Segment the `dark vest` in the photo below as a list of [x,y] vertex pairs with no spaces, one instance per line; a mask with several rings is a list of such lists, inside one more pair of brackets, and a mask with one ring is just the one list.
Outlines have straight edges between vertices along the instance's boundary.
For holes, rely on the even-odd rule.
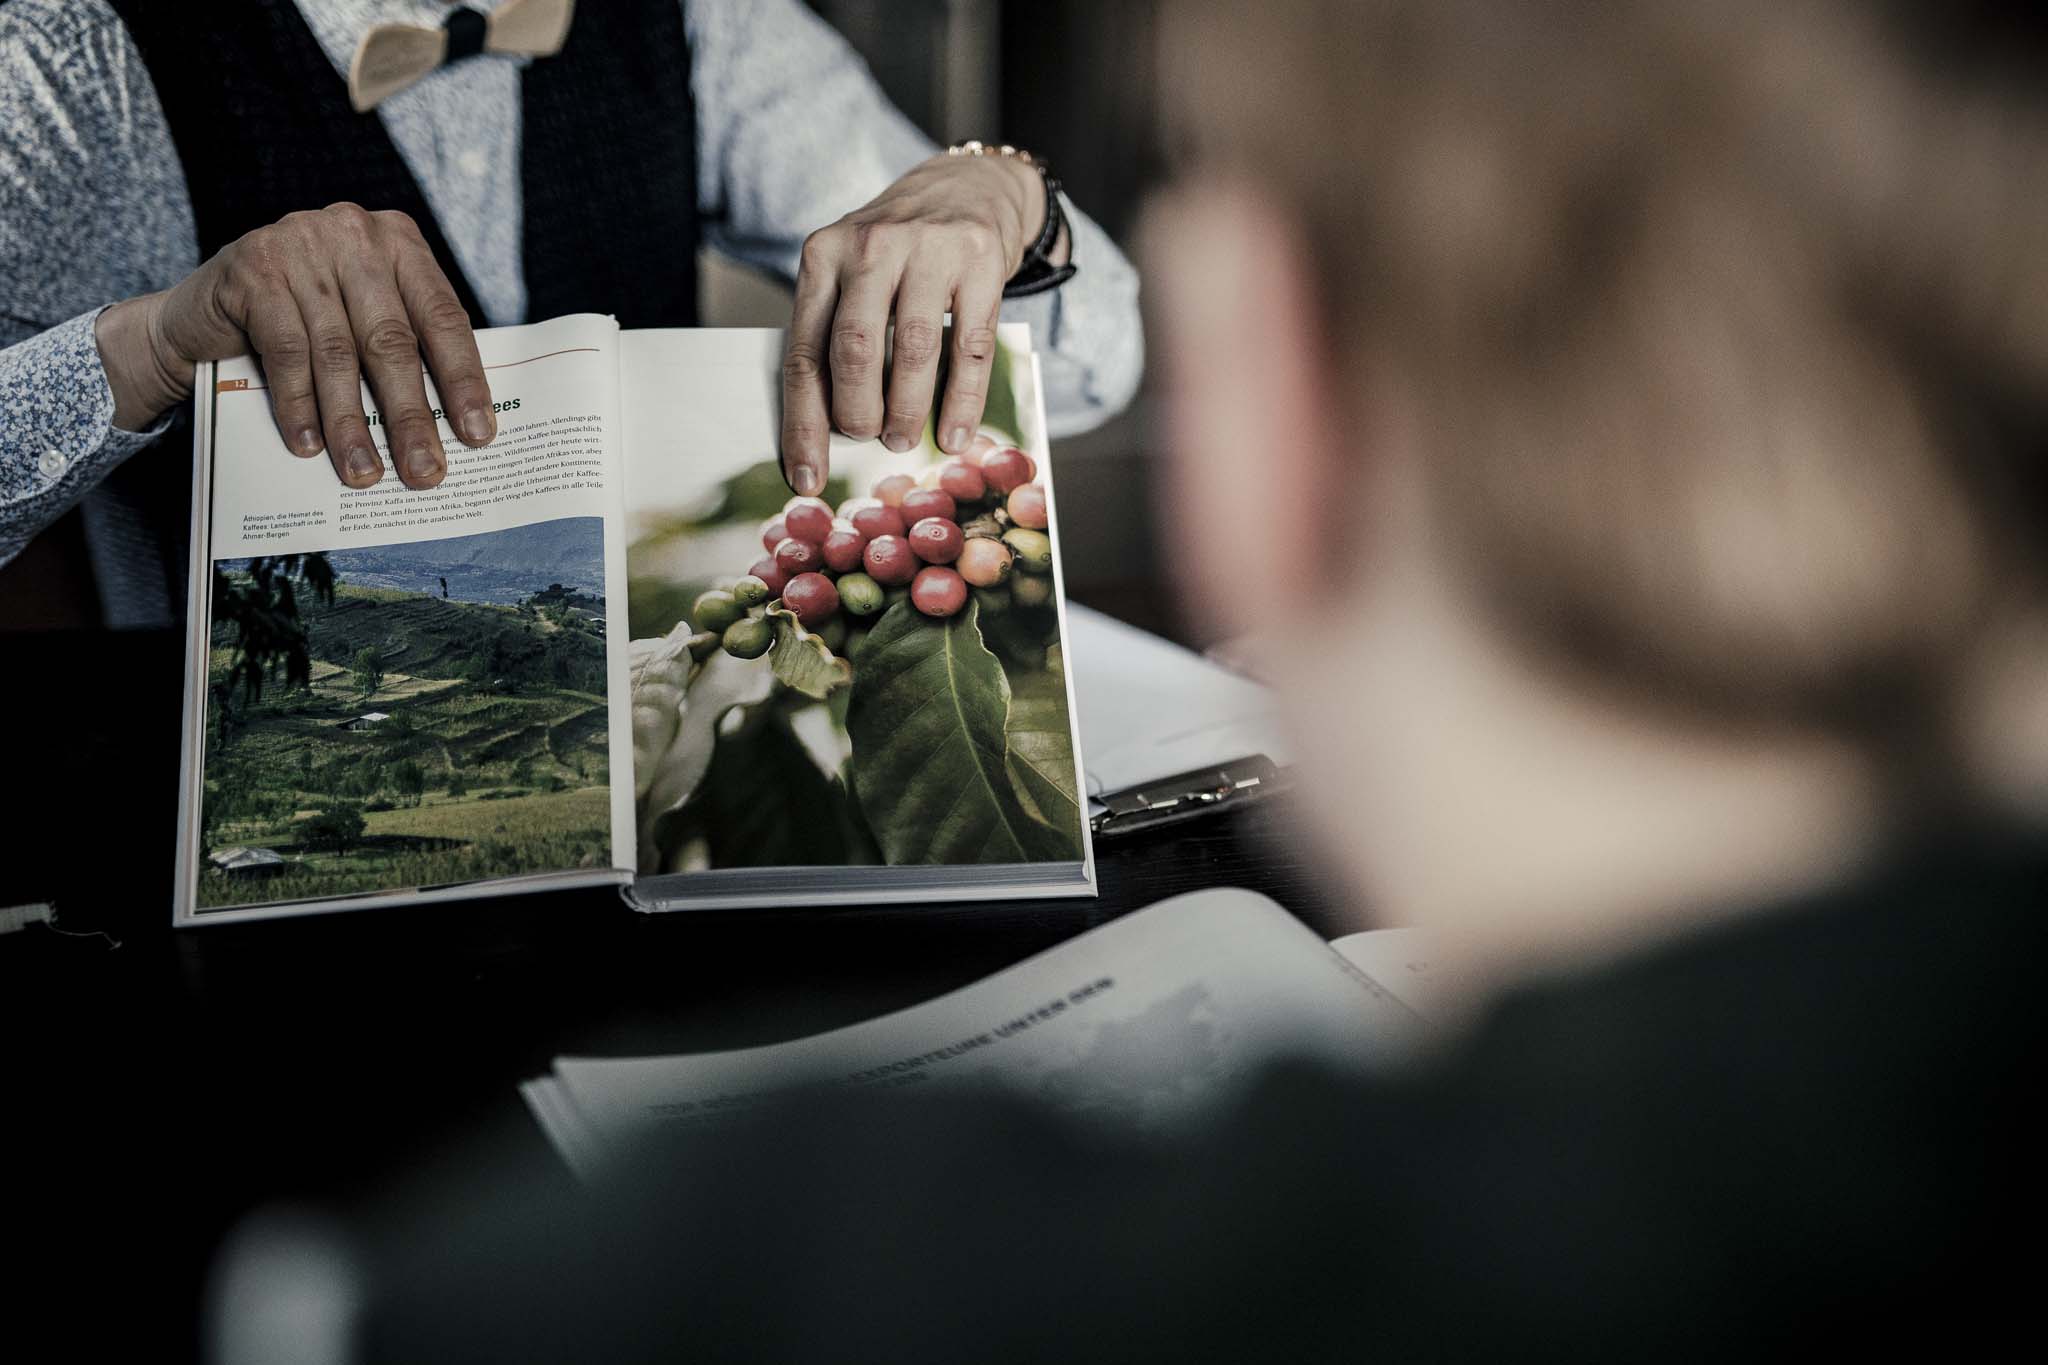
[[[579,6],[562,52],[530,63],[522,78],[523,254],[530,320],[574,312],[612,313],[628,328],[695,324],[696,156],[688,45],[678,0],[602,0]],[[475,296],[416,182],[375,114],[353,112],[345,85],[291,0],[208,0],[203,4],[111,0],[147,65],[186,175],[202,257],[289,213],[349,200],[372,210],[399,209],[414,217],[476,325],[484,321]]]

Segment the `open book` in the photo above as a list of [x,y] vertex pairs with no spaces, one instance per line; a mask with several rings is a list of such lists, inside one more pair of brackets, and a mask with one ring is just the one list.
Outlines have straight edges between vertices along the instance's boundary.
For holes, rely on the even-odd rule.
[[557,1058],[550,1075],[525,1083],[522,1094],[544,1131],[576,1173],[588,1177],[635,1140],[667,1130],[719,1122],[806,1091],[993,1085],[1026,1094],[1070,1114],[1105,1118],[1125,1127],[1170,1128],[1220,1101],[1275,1057],[1308,1057],[1339,1068],[1366,1070],[1403,1060],[1422,1042],[1443,979],[1429,940],[1411,928],[1376,930],[1325,943],[1276,904],[1250,891],[1222,887],[1188,894],[1148,907],[942,998],[871,1021],[793,1042],[729,1052],[629,1059]]
[[981,437],[966,460],[947,461],[930,438],[908,454],[834,437],[824,499],[790,500],[779,467],[779,331],[621,330],[610,318],[584,315],[477,333],[500,423],[494,444],[470,451],[442,425],[449,469],[439,488],[416,492],[396,479],[375,407],[368,408],[387,474],[366,491],[340,485],[327,461],[293,459],[275,432],[261,368],[246,358],[203,368],[195,399],[196,495],[175,918],[187,924],[612,882],[640,909],[1093,894],[1094,870],[1081,792],[1042,395],[1026,328],[1002,328]]

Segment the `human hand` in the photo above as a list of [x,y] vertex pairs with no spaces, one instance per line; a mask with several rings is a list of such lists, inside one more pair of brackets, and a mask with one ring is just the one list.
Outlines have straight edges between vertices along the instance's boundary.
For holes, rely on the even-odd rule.
[[228,245],[171,290],[118,303],[100,315],[96,335],[115,400],[115,425],[137,431],[191,395],[196,363],[253,352],[262,360],[277,427],[287,447],[304,458],[326,451],[342,481],[357,489],[375,485],[383,471],[364,411],[360,380],[368,377],[401,480],[414,488],[434,487],[445,475],[446,459],[422,378],[422,352],[453,430],[470,446],[486,445],[497,433],[492,400],[468,316],[411,218],[400,212],[371,212],[347,203],[287,216]]
[[[965,453],[980,422],[989,381],[1003,290],[1045,221],[1045,186],[1039,171],[1015,157],[937,155],[916,167],[867,205],[811,235],[804,244],[783,365],[782,469],[791,488],[807,497],[822,489],[828,475],[828,437],[834,428],[860,440],[879,436],[891,450],[906,451],[916,444],[932,407],[947,310],[953,314],[947,384],[936,423],[937,443],[950,454]],[[883,351],[893,313],[895,327],[886,378]],[[1056,263],[1068,248],[1064,236],[1054,249]]]

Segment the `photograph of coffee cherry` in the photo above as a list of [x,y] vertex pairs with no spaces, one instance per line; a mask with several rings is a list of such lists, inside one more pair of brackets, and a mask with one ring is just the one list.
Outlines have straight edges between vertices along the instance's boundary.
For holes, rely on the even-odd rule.
[[772,460],[739,470],[629,546],[629,614],[641,871],[654,874],[747,866],[1075,861],[1083,856],[1080,770],[1073,746],[1056,586],[1055,515],[1041,431],[1019,431],[1034,408],[1028,363],[1005,378],[1017,401],[991,404],[983,429],[965,453],[947,456],[931,440],[901,456],[870,442],[834,448],[834,477],[820,497],[789,497]]

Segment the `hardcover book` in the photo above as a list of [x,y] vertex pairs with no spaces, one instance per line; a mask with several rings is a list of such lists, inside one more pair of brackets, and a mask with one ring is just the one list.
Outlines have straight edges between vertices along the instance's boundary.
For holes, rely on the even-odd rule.
[[386,475],[367,490],[341,485],[325,459],[294,459],[275,432],[261,367],[251,358],[202,367],[195,399],[196,470],[176,922],[197,924],[610,883],[640,910],[1094,894],[1094,868],[1080,780],[1054,497],[1037,365],[1026,328],[1003,327],[981,433],[966,457],[946,457],[927,434],[911,453],[835,436],[822,498],[790,499],[778,466],[781,332],[770,330],[622,330],[608,317],[581,315],[477,333],[500,423],[492,445],[469,450],[441,422],[448,471],[431,491],[399,483],[369,393],[364,396]]

